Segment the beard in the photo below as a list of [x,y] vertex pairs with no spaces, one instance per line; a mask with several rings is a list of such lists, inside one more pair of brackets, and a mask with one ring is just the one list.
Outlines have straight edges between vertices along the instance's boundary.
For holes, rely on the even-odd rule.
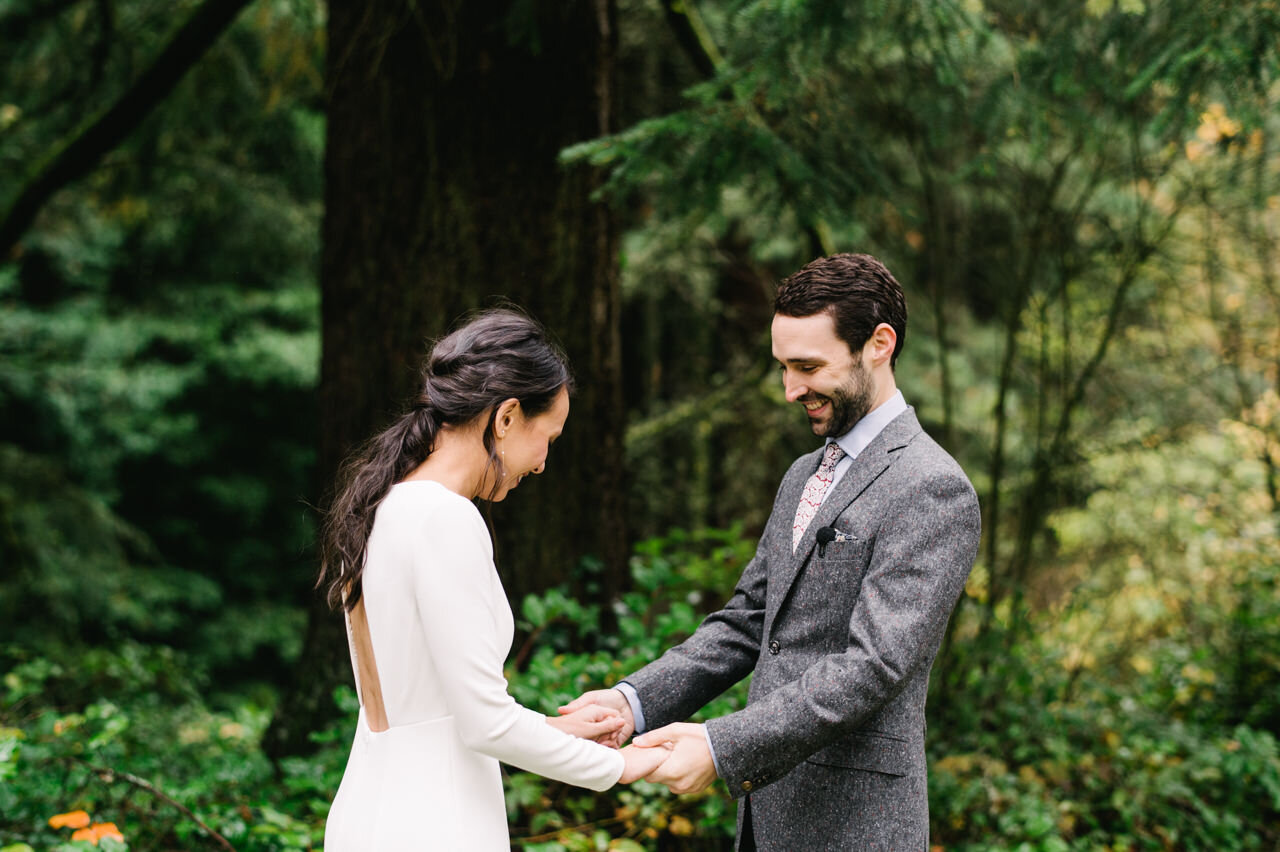
[[821,438],[837,438],[846,433],[870,411],[874,399],[875,389],[870,370],[864,365],[858,362],[846,383],[834,389],[829,398],[831,405],[831,416],[827,424],[818,433]]

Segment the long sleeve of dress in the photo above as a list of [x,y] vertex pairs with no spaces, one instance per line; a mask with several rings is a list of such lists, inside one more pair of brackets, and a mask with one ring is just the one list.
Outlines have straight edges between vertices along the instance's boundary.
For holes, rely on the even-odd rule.
[[441,687],[459,735],[468,747],[513,766],[558,780],[599,791],[613,786],[623,773],[624,761],[618,751],[567,734],[549,725],[542,714],[519,705],[510,695],[502,668],[511,643],[511,614],[493,563],[488,531],[475,507],[462,498],[437,504],[416,530],[412,548],[414,592],[427,648],[441,680]]

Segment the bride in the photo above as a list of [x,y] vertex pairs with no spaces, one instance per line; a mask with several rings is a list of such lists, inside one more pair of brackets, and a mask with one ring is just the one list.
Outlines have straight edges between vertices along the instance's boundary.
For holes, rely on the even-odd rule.
[[666,749],[609,748],[592,740],[609,740],[624,723],[614,710],[592,705],[566,716],[548,717],[517,704],[508,692],[502,668],[513,638],[514,620],[495,568],[489,530],[472,500],[502,501],[527,475],[543,472],[549,447],[562,430],[569,410],[570,375],[564,358],[533,319],[502,308],[483,313],[434,344],[424,369],[421,387],[409,411],[376,437],[347,465],[325,523],[321,580],[331,605],[343,607],[361,707],[351,753],[326,824],[325,852],[398,852],[402,850],[510,850],[499,761],[564,782],[597,790],[645,776],[666,757]]

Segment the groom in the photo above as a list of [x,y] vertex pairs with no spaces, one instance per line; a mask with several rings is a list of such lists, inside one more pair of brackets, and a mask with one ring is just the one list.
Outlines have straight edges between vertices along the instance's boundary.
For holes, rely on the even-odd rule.
[[[826,445],[796,460],[784,477],[756,552],[725,607],[709,616],[692,636],[612,689],[589,692],[562,710],[593,702],[615,707],[638,733],[637,745],[670,748],[672,754],[650,777],[679,793],[701,790],[720,776],[738,798],[738,850],[927,850],[928,808],[924,745],[926,692],[932,663],[977,551],[980,521],[976,494],[958,464],[927,435],[895,386],[894,367],[905,338],[907,311],[901,286],[881,263],[869,255],[841,254],[813,261],[780,284],[771,331],[773,355],[781,364],[787,400],[802,405],[813,431]],[[735,682],[754,672],[746,708],[699,725],[681,722]]]

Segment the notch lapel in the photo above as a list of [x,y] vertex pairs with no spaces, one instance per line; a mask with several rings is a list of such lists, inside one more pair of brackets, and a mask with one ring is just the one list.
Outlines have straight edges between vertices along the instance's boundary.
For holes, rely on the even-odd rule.
[[[803,535],[795,551],[783,559],[776,577],[770,577],[770,585],[776,580],[779,585],[777,597],[778,608],[767,614],[767,629],[785,601],[791,586],[816,546],[816,531],[823,526],[830,526],[893,462],[897,452],[907,445],[922,430],[913,408],[909,408],[889,423],[856,458],[821,506]],[[798,504],[807,476],[788,492],[786,505],[794,509]]]

